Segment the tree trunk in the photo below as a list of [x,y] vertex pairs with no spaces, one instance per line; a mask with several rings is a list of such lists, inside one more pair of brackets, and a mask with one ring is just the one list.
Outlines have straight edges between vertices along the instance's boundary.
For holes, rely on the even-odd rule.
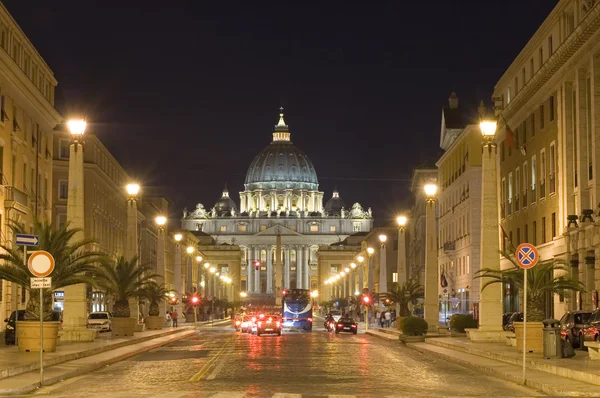
[[148,311],[149,316],[158,316],[160,312],[159,311],[159,306],[157,302],[153,300],[149,307],[149,313]]
[[[30,294],[29,300],[27,304],[25,316],[25,320],[32,320],[39,321],[40,317],[40,309],[39,290],[37,289],[29,290]],[[43,311],[44,321],[52,321],[52,304],[53,306],[52,297],[52,291],[49,289],[44,289],[43,294]]]
[[528,295],[527,311],[528,311],[527,317],[527,321],[532,322],[542,322],[545,318],[545,308],[544,304],[545,304],[543,295],[539,295],[533,296]]
[[126,300],[120,300],[116,301],[114,306],[113,307],[113,317],[124,318],[129,318],[130,316],[130,311],[129,304],[128,300],[124,299]]

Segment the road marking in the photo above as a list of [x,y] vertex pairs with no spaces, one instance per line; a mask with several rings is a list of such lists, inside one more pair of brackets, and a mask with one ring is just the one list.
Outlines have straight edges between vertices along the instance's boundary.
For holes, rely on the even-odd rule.
[[[221,355],[222,359],[212,372],[207,378],[207,380],[214,380],[218,374],[223,368],[224,366],[227,362],[229,358],[225,355]],[[233,352],[234,346],[233,344],[229,344],[228,348],[227,349],[227,354],[229,354]]]
[[233,335],[221,348],[214,357],[209,360],[198,372],[189,379],[190,382],[197,382],[207,373],[210,368],[216,361],[229,347],[233,341],[239,337],[239,335]]
[[242,398],[246,397],[246,393],[245,391],[239,392],[241,391],[222,391],[218,393],[209,397],[214,398]]
[[277,393],[273,395],[272,394],[272,398],[302,398],[302,394],[295,394],[281,393]]

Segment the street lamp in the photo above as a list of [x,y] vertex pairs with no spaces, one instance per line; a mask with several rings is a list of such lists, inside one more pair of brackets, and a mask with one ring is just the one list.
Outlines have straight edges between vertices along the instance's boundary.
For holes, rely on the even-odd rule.
[[387,240],[387,236],[384,234],[382,234],[378,237],[380,241],[382,244],[385,244]]
[[85,121],[81,119],[75,120],[70,120],[67,122],[67,126],[72,136],[74,141],[77,142],[81,141],[82,138],[86,129],[87,125],[86,121]]
[[139,193],[140,189],[140,185],[136,183],[131,183],[126,185],[126,190],[129,196],[133,198],[135,198]]
[[182,234],[178,233],[174,235],[174,238],[176,242],[180,242],[182,240],[183,236]]
[[240,292],[240,297],[245,298],[249,295],[245,292]]
[[379,275],[379,293],[384,293],[388,291],[387,276],[387,250],[386,245],[387,239],[387,235],[381,233],[378,238],[381,244],[380,246],[379,265],[380,272]]
[[[396,220],[398,225],[398,247],[397,270],[397,279],[398,287],[402,287],[408,278],[406,263],[406,243],[405,228],[408,221],[407,217],[403,215],[399,215]],[[396,310],[397,314],[400,314],[400,305],[398,302],[396,305]]]
[[[175,246],[174,272],[174,284],[176,293],[182,297],[182,286],[181,263],[181,247],[180,243],[183,238],[183,234],[179,233],[174,234]],[[175,307],[177,312],[180,313],[182,312],[181,304],[182,300],[179,300],[179,302]]]
[[159,227],[163,227],[166,223],[167,220],[166,217],[160,215],[155,218],[155,222]]
[[436,214],[436,200],[435,196],[438,188],[435,183],[429,183],[424,186],[424,190],[426,195],[426,222],[425,226],[426,236],[425,265],[425,281],[424,318],[428,325],[429,332],[435,332],[439,323],[438,275],[437,252],[437,237]]
[[186,250],[189,255],[193,254],[195,250],[193,246],[188,246]]
[[[156,262],[157,266],[157,274],[163,281],[166,286],[165,269],[166,260],[165,239],[165,226],[167,222],[167,218],[163,215],[159,215],[155,217],[155,222],[157,226],[157,258]],[[160,311],[160,316],[165,316],[166,307],[162,305],[159,307]]]
[[198,255],[196,256],[196,260],[198,263],[202,262],[203,259],[202,256]]
[[352,269],[355,269],[357,265],[355,264],[357,263],[351,263],[350,265]]
[[367,285],[369,292],[374,292],[374,266],[373,255],[375,250],[371,247],[367,247],[368,263]]

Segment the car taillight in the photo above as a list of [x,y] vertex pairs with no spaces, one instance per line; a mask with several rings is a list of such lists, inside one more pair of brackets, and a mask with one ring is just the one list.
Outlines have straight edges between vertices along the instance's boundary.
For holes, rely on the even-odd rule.
[[356,325],[350,325],[354,328],[356,328],[358,326]]
[[288,319],[285,317],[283,317],[282,320],[284,322]]
[[314,320],[312,318],[308,318],[308,322],[312,322]]
[[240,321],[236,321],[236,325],[240,325],[242,323]]
[[278,322],[280,321],[276,322],[276,324],[279,328],[280,325],[280,322]]
[[256,322],[256,317],[253,317],[252,320],[252,322]]
[[258,324],[258,326],[262,326],[262,322],[259,321]]
[[589,327],[587,330],[586,334],[590,335],[594,335],[598,333],[598,328],[594,327]]
[[339,323],[340,324],[337,324],[338,329],[339,328],[343,327],[343,324]]

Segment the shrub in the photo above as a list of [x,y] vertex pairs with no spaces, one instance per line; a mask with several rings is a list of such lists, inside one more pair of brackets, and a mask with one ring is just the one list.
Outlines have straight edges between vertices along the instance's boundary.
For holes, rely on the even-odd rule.
[[477,328],[478,324],[477,320],[474,319],[472,314],[453,314],[450,319],[450,328],[458,332],[463,333],[466,328]]
[[427,322],[423,319],[418,317],[412,316],[411,316],[400,319],[400,329],[404,335],[409,336],[423,336],[427,330],[428,326]]

